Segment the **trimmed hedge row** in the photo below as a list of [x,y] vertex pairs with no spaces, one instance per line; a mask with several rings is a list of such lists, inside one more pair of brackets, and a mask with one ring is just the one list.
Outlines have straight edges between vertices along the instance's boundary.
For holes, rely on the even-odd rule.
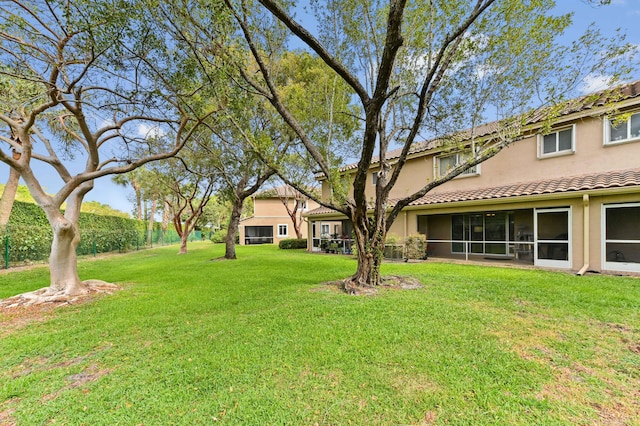
[[[45,214],[36,204],[15,201],[4,237],[2,240],[2,255],[6,262],[20,262],[28,260],[43,260],[49,256],[53,235]],[[146,233],[146,222],[114,216],[106,216],[87,213],[81,213],[79,220],[81,240],[77,250],[78,255],[116,251],[126,251],[143,244]]]
[[305,239],[284,239],[279,242],[279,248],[282,249],[307,249],[307,240]]

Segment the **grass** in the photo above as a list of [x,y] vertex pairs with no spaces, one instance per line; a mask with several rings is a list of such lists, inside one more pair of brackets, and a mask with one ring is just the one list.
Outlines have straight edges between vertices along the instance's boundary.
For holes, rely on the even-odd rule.
[[[416,275],[426,287],[409,291],[383,290],[375,297],[350,297],[319,283],[346,277],[356,268],[350,257],[317,255],[268,247],[238,247],[238,261],[213,260],[223,253],[222,247],[200,242],[191,246],[189,255],[177,256],[175,246],[80,263],[80,278],[97,278],[121,284],[123,291],[85,304],[57,309],[23,326],[0,326],[0,424],[128,425],[291,424],[417,425],[640,424],[640,281],[633,278],[602,276],[577,277],[570,274],[436,263],[384,265],[383,273]],[[46,285],[47,268],[0,275],[0,298]]]

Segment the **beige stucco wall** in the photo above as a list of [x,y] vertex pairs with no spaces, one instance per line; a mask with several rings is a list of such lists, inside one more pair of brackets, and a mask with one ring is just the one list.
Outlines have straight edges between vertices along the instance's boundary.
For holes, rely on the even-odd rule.
[[[437,193],[494,187],[509,184],[559,178],[635,168],[639,167],[640,151],[640,141],[604,146],[604,125],[607,121],[602,117],[587,117],[569,121],[552,129],[560,129],[568,125],[575,125],[575,152],[542,158],[538,156],[538,136],[528,138],[513,144],[482,164],[479,175],[459,177],[433,190],[432,193]],[[603,233],[602,214],[603,204],[613,204],[633,202],[640,202],[640,191],[628,188],[542,195],[512,199],[485,200],[480,202],[450,203],[441,205],[410,207],[400,214],[389,230],[389,234],[400,237],[418,232],[418,215],[429,215],[474,212],[484,212],[504,210],[526,211],[533,216],[533,209],[571,207],[571,270],[577,271],[587,264],[589,270],[601,271],[603,267]],[[434,177],[434,159],[432,154],[408,160],[396,185],[390,194],[390,198],[403,197],[418,190]],[[428,239],[451,239],[451,221],[441,217],[429,223],[427,234]],[[374,197],[375,187],[369,172],[366,189],[368,197]],[[588,197],[587,206],[589,217],[588,225],[585,231],[585,193]],[[589,242],[586,256],[584,240],[586,233]]]
[[[637,167],[640,156],[640,142],[604,146],[604,119],[600,117],[588,117],[568,122],[557,128],[575,124],[575,153],[542,158],[538,158],[538,137],[534,136],[517,142],[502,150],[499,154],[480,165],[480,174],[458,177],[434,189],[430,193],[437,193],[493,187],[508,184],[610,171],[627,169]],[[389,195],[393,198],[402,197],[417,191],[434,178],[434,159],[432,154],[408,160],[397,182]],[[367,197],[373,197],[375,193],[371,172],[367,178],[366,193]],[[323,184],[323,195],[328,194],[327,184]]]
[[[532,180],[549,179],[637,167],[640,156],[640,143],[631,143],[615,145],[603,145],[603,118],[590,118],[576,122],[576,130],[575,153],[571,154],[537,159],[537,138],[531,138],[521,141],[506,149],[497,156],[481,165],[481,175],[478,179],[478,185],[485,187],[497,186],[509,182],[524,182]],[[449,188],[456,186],[471,187],[477,184],[461,179],[460,183],[452,182]],[[468,177],[468,181],[475,180]]]
[[[239,226],[239,240],[241,245],[244,245],[245,231],[245,226],[273,226],[273,236],[274,244],[278,244],[281,239],[296,238],[296,235],[291,218],[288,216],[286,208],[279,198],[256,198],[254,201],[254,215],[242,221]],[[278,236],[278,225],[288,225],[288,235],[281,237]],[[307,238],[308,232],[308,227],[306,222],[303,218],[303,222],[300,227],[302,234],[302,238]],[[308,200],[306,212],[320,206],[313,200]],[[289,200],[289,208],[293,210],[294,200]]]

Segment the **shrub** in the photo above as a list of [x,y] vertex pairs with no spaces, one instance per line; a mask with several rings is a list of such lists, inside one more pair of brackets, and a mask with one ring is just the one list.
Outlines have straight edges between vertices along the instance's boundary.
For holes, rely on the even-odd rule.
[[279,242],[279,248],[282,249],[306,249],[307,247],[307,240],[305,239],[284,239]]
[[414,259],[421,260],[426,259],[427,253],[427,245],[426,236],[421,234],[415,235],[410,235],[405,238],[406,259]]
[[[7,228],[4,235],[2,247],[9,256],[5,261],[18,262],[29,260],[45,260],[49,255],[53,236],[51,228],[42,209],[35,204],[16,201],[13,206]],[[78,224],[81,236],[81,240],[77,249],[77,254],[84,255],[95,252],[124,251],[137,247],[142,240],[147,225],[141,221],[121,217],[100,215],[82,212]],[[5,246],[9,241],[9,249]]]
[[227,230],[225,229],[219,229],[212,233],[210,240],[214,243],[224,243],[227,235]]

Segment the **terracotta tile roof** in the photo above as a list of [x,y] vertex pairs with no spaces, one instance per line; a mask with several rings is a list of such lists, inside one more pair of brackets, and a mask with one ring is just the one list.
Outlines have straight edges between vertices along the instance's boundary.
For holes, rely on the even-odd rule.
[[[258,192],[254,194],[254,198],[293,198],[299,193],[296,189],[291,186],[287,185],[281,185],[279,186],[265,189]],[[314,192],[320,192],[320,187],[313,187],[309,189]]]
[[325,214],[329,214],[338,213],[334,210],[323,206],[321,206],[317,208],[309,211],[304,214],[303,216],[319,215]]
[[[583,96],[566,102],[566,106],[558,115],[565,116],[575,113],[602,107],[613,102],[618,102],[629,99],[640,97],[640,80]],[[438,146],[438,139],[433,139],[428,141],[418,142],[414,143],[409,152],[409,156],[415,154],[432,150]],[[473,131],[475,137],[480,137],[488,135],[494,132],[499,124],[499,122],[493,122],[477,126]],[[549,108],[545,107],[532,112],[531,117],[527,120],[526,124],[534,124],[543,120]],[[394,160],[400,156],[402,148],[386,152],[386,160]],[[340,169],[344,171],[357,169],[358,163],[354,163],[345,166]],[[379,162],[379,156],[374,156],[372,160],[372,166]],[[472,129],[468,129],[461,132],[462,137],[466,133],[470,133]],[[321,173],[318,177],[322,177]]]
[[[422,206],[456,202],[475,201],[526,196],[531,196],[558,193],[567,193],[571,192],[636,186],[640,187],[640,168],[627,170],[597,173],[563,178],[533,181],[473,190],[438,193],[434,194],[430,193],[411,203],[410,206]],[[316,215],[334,213],[336,212],[325,207],[321,207],[308,212],[308,215]],[[393,206],[398,199],[390,199],[389,204]]]
[[570,192],[633,186],[640,186],[640,169],[629,169],[631,170],[616,171],[584,175],[564,178],[534,181],[501,186],[476,190],[450,192],[434,194],[427,194],[409,205],[415,206],[466,201],[486,200],[502,198]]

